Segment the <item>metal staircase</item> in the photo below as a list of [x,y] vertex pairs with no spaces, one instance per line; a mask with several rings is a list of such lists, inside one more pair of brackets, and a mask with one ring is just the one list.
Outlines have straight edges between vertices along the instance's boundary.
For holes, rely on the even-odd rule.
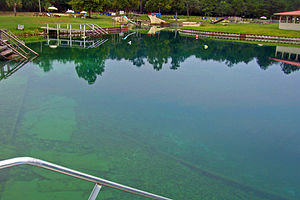
[[0,59],[5,60],[28,60],[33,56],[37,56],[40,55],[25,45],[24,42],[19,40],[14,34],[7,30],[1,29],[0,30]]
[[109,34],[108,33],[108,32],[103,29],[103,28],[96,24],[87,24],[88,26],[91,30],[92,31],[97,35]]

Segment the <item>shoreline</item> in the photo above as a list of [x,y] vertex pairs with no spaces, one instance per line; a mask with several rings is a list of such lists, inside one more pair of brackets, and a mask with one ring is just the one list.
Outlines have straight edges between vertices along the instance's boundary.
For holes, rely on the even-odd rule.
[[235,33],[222,32],[206,31],[197,30],[189,29],[185,29],[181,28],[178,32],[185,35],[204,37],[214,39],[221,39],[237,41],[251,42],[255,42],[259,43],[262,42],[268,44],[268,43],[281,44],[296,45],[300,45],[300,37],[284,37],[280,36],[264,35],[251,34]]

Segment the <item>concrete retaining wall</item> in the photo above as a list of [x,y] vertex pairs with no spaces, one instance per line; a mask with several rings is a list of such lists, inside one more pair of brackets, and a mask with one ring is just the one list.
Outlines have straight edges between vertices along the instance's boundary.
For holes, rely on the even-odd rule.
[[275,36],[261,35],[247,34],[233,33],[215,32],[205,31],[191,30],[183,29],[179,31],[179,32],[183,34],[196,36],[197,35],[201,37],[206,37],[210,38],[223,39],[239,40],[254,41],[269,42],[276,43],[283,43],[296,44],[300,44],[300,37],[285,37]]

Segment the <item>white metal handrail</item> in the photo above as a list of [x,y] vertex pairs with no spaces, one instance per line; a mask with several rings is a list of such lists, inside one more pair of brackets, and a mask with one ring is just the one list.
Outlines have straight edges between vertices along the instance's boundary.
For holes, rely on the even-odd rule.
[[30,157],[16,157],[18,158],[14,158],[0,161],[0,169],[8,168],[11,167],[19,165],[31,165],[53,171],[70,176],[87,181],[92,182],[96,184],[89,198],[89,200],[95,200],[101,188],[101,186],[106,186],[127,192],[157,200],[171,200],[171,199],[161,196],[147,192],[120,184],[94,176],[74,170],[61,166],[48,162],[38,159]]
[[5,35],[8,39],[10,39],[14,41],[14,43],[16,43],[19,45],[16,47],[22,46],[26,49],[33,53],[34,54],[38,56],[39,54],[34,51],[30,48],[23,43],[25,42],[20,41],[15,35],[10,32],[9,33],[6,31],[2,29],[3,30],[0,30],[1,33]]

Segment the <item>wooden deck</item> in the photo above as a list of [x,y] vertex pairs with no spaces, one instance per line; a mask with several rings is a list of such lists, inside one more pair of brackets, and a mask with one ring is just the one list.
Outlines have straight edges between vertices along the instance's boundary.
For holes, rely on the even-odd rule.
[[127,32],[128,31],[128,27],[127,26],[121,27],[117,27],[103,28],[96,24],[90,24],[70,23],[56,23],[52,24],[46,24],[46,26],[45,27],[41,27],[44,31],[46,35],[53,35],[57,36],[62,35],[79,36],[83,37],[88,36],[96,37],[100,37],[103,35],[107,34],[123,32]]

